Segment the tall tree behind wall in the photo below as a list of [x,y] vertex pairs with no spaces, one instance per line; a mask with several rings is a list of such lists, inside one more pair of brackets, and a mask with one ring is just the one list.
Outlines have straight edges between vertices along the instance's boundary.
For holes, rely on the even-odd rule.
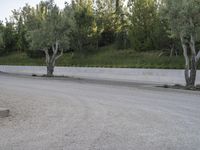
[[85,55],[86,52],[87,54],[87,50],[94,49],[95,49],[96,45],[96,25],[94,15],[94,9],[93,7],[94,5],[92,0],[76,0],[72,1],[72,6],[74,10],[75,21],[76,23],[76,28],[73,33],[71,39],[72,40],[71,43],[72,43],[71,47],[78,52],[83,55]]
[[16,31],[14,27],[14,23],[6,21],[6,23],[3,34],[3,39],[5,51],[5,53],[9,54],[8,53],[10,52],[18,50],[17,49],[17,43],[16,45],[17,41],[17,35]]
[[115,11],[116,17],[116,24],[117,28],[116,33],[116,40],[115,40],[117,48],[120,49],[126,49],[130,47],[130,42],[128,38],[128,31],[130,23],[128,22],[130,22],[128,16],[129,16],[127,4],[125,0],[116,0],[116,13]]
[[97,28],[98,34],[100,37],[99,45],[102,46],[108,45],[109,44],[114,43],[116,35],[116,33],[120,31],[121,26],[121,19],[123,12],[122,13],[123,9],[122,9],[124,2],[124,0],[97,0],[96,3],[96,16]]
[[161,39],[165,36],[166,40],[168,40],[166,37],[167,37],[167,33],[165,29],[166,27],[166,23],[161,20],[159,16],[159,9],[158,5],[157,0],[129,0],[129,8],[131,25],[130,32],[130,37],[132,48],[138,51],[146,51],[151,50],[160,49],[162,45],[159,45],[160,39]]

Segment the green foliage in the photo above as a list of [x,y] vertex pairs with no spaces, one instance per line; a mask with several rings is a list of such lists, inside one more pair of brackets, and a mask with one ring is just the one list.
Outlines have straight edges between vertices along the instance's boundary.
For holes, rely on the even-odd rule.
[[0,64],[3,65],[16,65],[35,66],[39,65],[40,67],[40,65],[44,66],[45,64],[44,65],[44,60],[42,59],[33,59],[27,56],[27,54],[23,52],[13,52],[8,55],[2,56],[0,58]]
[[138,51],[145,51],[165,48],[163,47],[167,45],[165,43],[169,44],[169,39],[168,39],[166,30],[167,28],[167,23],[163,20],[160,19],[159,8],[159,7],[158,3],[154,0],[130,0],[129,3],[130,7],[129,8],[131,13],[130,14],[130,18],[131,24],[129,37],[130,37],[131,44],[133,48],[134,49]]
[[[194,39],[196,49],[199,49],[200,37],[200,19],[199,21],[200,13],[200,2],[195,0],[185,1],[187,0],[162,0],[163,3],[162,8],[162,14],[165,19],[167,19],[167,20],[169,24],[171,37],[172,37],[174,41],[176,41],[181,38],[182,36],[184,40],[180,42],[178,42],[183,44],[186,43],[189,47],[189,44],[191,36],[195,38]],[[188,52],[189,55],[192,52]]]
[[128,31],[124,30],[118,33],[117,34],[116,41],[115,45],[116,44],[117,49],[126,49],[130,48],[130,41],[128,37]]
[[[29,44],[27,40],[26,39],[26,35],[27,29],[25,23],[24,23],[26,19],[25,16],[25,12],[23,11],[18,10],[17,12],[17,10],[13,10],[12,13],[13,13],[13,17],[15,21],[16,22],[14,26],[15,26],[16,38],[16,48],[17,50],[22,52],[23,51],[28,50]],[[24,6],[27,7],[29,6]]]
[[[112,44],[118,39],[117,43],[122,42],[118,40],[120,39],[120,40],[123,39],[121,35],[122,32],[125,32],[125,26],[127,25],[127,21],[125,18],[126,16],[124,8],[124,1],[122,0],[114,0],[116,1],[110,0],[97,0],[96,3],[97,8],[96,9],[96,16],[97,32],[99,39],[99,46],[104,46]],[[119,36],[118,34],[119,32]]]
[[4,31],[4,27],[2,23],[0,21],[0,48],[3,48],[4,46],[3,35]]
[[38,58],[44,58],[45,57],[45,53],[43,51],[37,50],[27,50],[26,52],[28,57],[31,58],[35,59]]
[[73,17],[71,13],[72,9],[68,6],[65,7],[64,11],[61,12],[58,7],[54,5],[53,1],[48,1],[44,2],[41,2],[37,9],[31,14],[30,18],[36,18],[31,21],[36,21],[29,25],[29,27],[28,38],[30,42],[31,49],[36,50],[41,50],[45,48],[51,48],[57,41],[59,44],[59,48],[62,49],[68,49],[69,47],[69,35],[72,29],[73,23]]
[[71,48],[80,53],[84,54],[87,51],[85,50],[95,49],[97,44],[96,29],[95,19],[93,11],[93,2],[90,0],[87,0],[83,1],[74,1],[72,5],[74,13],[75,22],[76,24],[75,31],[74,29],[71,38]]
[[8,53],[12,51],[17,50],[17,41],[16,34],[17,36],[14,26],[14,24],[10,22],[6,22],[6,27],[5,25],[3,36],[4,48],[7,54]]
[[163,6],[163,13],[168,20],[171,30],[171,34],[179,38],[180,36],[180,34],[182,34],[187,37],[188,35],[192,33],[198,35],[200,30],[200,19],[199,21],[200,13],[200,2],[196,0],[189,0],[191,1],[183,0],[163,0],[164,5]]
[[[195,18],[199,18],[198,7],[199,2],[194,0],[189,1],[181,0],[163,0],[164,3],[157,3],[161,1],[151,0],[129,0],[128,6],[125,0],[73,0],[71,5],[66,5],[64,10],[59,9],[52,0],[47,1],[41,1],[36,7],[32,7],[27,4],[19,10],[13,10],[12,17],[14,21],[8,21],[6,25],[3,25],[3,33],[0,32],[0,47],[4,47],[8,52],[13,51],[26,52],[29,57],[39,57],[37,50],[40,50],[45,48],[49,49],[54,45],[56,41],[59,41],[59,48],[65,49],[65,51],[72,50],[84,56],[83,58],[87,58],[90,53],[98,53],[103,46],[115,45],[115,49],[123,49],[127,52],[127,47],[139,52],[155,50],[171,49],[171,47],[175,47],[175,49],[180,49],[180,47],[177,43],[177,31],[181,28],[188,29],[184,31],[188,31],[192,28],[188,27],[182,26],[185,18],[183,14],[192,13],[188,16],[193,16],[195,26],[199,21]],[[161,14],[161,8],[165,7],[170,9],[165,9],[166,13]],[[172,34],[169,33],[169,27],[173,30]],[[166,20],[173,18],[169,22]],[[182,6],[183,1],[186,3]],[[167,13],[167,17],[163,17]],[[194,32],[198,32],[196,28]]]
[[[136,52],[132,50],[116,50],[115,51],[113,47],[106,47],[99,49],[101,50],[97,53],[91,53],[84,57],[84,58],[77,54],[73,55],[72,53],[68,53],[64,54],[64,56],[59,59],[57,63],[58,66],[71,66],[92,67],[107,67],[128,68],[151,68],[172,69],[183,69],[184,67],[184,61],[182,57],[180,56],[176,57],[174,56],[170,58],[167,56],[163,56],[159,57],[159,52],[152,51],[148,52]],[[3,65],[34,65],[32,66],[39,65],[45,65],[43,59],[32,59],[28,57],[25,53],[14,53],[8,56],[0,57],[0,64]]]
[[0,21],[0,54],[1,56],[4,52],[4,41],[3,41],[4,27],[3,25]]
[[198,42],[200,41],[200,35],[199,37],[200,31],[200,2],[196,0],[189,0],[191,1],[183,0],[162,0],[163,3],[162,8],[163,16],[168,20],[171,31],[171,36],[178,38],[180,38],[180,36],[183,36],[185,39],[186,44],[191,35],[192,35],[195,37],[195,41]]

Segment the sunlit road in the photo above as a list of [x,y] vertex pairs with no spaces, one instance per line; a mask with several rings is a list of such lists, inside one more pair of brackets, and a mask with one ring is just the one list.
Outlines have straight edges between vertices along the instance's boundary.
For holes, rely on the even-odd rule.
[[73,79],[73,80],[37,78],[0,74],[0,107],[8,107],[11,111],[11,116],[7,118],[0,118],[0,150],[200,150],[200,94],[174,90],[158,88],[143,84],[136,84],[131,86],[112,84],[91,83],[84,80]]

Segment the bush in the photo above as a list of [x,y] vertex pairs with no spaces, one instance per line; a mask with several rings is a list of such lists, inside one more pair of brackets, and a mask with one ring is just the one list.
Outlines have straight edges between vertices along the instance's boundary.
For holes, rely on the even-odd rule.
[[97,46],[101,47],[109,45],[113,43],[114,43],[116,36],[114,31],[110,30],[106,31],[105,31],[102,33],[101,34],[100,38],[98,42],[99,45]]
[[28,57],[33,58],[41,58],[45,57],[45,53],[43,51],[39,50],[29,50],[27,51],[26,52]]
[[118,33],[117,33],[115,45],[116,45],[117,49],[126,49],[130,48],[130,42],[128,38],[128,33],[126,31],[122,31]]
[[2,56],[6,54],[7,53],[5,49],[1,48],[0,49],[0,56]]

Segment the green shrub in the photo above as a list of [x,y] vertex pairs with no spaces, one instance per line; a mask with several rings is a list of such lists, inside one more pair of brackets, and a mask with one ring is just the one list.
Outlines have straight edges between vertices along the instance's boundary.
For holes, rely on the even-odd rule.
[[31,58],[41,58],[45,57],[45,53],[43,51],[39,50],[29,50],[27,51],[26,52],[28,57]]
[[3,56],[6,52],[6,50],[2,48],[0,48],[0,56]]

